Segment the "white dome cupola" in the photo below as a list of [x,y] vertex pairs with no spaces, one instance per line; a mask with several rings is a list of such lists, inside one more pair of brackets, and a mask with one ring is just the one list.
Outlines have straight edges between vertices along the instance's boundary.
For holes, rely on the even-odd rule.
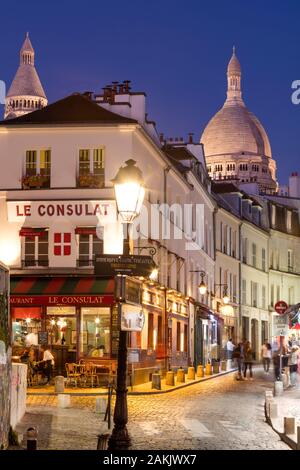
[[28,34],[27,32],[25,40],[20,51],[20,64],[6,97],[4,119],[8,119],[18,117],[46,106],[48,102],[43,88],[35,68],[35,53]]

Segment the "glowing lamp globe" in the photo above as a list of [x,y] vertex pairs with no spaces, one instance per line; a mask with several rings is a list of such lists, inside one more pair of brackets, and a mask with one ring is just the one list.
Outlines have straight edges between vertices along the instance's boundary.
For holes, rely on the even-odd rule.
[[118,211],[124,223],[131,223],[140,212],[144,198],[145,193],[144,182],[141,170],[136,165],[136,161],[132,159],[125,161],[126,166],[120,168],[116,176],[112,181],[114,185],[116,200]]

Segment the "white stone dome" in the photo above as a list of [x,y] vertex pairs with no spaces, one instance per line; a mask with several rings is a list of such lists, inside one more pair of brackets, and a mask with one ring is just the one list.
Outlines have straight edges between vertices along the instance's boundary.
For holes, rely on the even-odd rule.
[[206,157],[218,156],[220,155],[249,154],[263,156],[272,157],[271,146],[267,135],[262,125],[254,114],[248,110],[242,98],[241,85],[241,67],[235,52],[235,47],[233,53],[228,65],[227,72],[227,79],[228,83],[227,94],[227,98],[224,105],[208,123],[202,135],[200,141],[204,146],[204,150]]
[[207,157],[219,155],[234,154],[244,154],[264,155],[272,158],[270,142],[266,133],[263,127],[257,118],[248,110],[244,104],[238,100],[235,102],[225,102],[224,106],[217,113],[209,122],[204,131],[201,138],[201,142],[204,146],[204,150]]

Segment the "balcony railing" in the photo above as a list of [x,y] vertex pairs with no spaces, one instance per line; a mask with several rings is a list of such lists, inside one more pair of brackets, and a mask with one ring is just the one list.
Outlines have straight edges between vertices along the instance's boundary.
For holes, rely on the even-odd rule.
[[48,267],[49,265],[49,260],[48,258],[44,258],[42,259],[37,259],[39,260],[31,259],[23,259],[21,262],[21,264],[22,268],[33,267]]
[[77,267],[93,267],[94,265],[94,261],[95,257],[93,255],[93,258],[83,256],[78,259],[77,260]]

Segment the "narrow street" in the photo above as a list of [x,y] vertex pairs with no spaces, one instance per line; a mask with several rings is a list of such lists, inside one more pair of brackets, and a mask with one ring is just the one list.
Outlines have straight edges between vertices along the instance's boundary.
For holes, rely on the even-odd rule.
[[[254,381],[237,382],[232,374],[169,393],[160,395],[142,396],[132,396],[128,397],[129,409],[129,429],[132,439],[132,449],[165,450],[175,449],[179,450],[190,449],[208,450],[229,449],[258,449],[262,450],[289,449],[264,421],[264,391],[272,387],[273,374],[265,376],[260,369],[256,369]],[[96,397],[71,397],[71,408],[61,409],[57,407],[57,398],[53,396],[30,396],[28,400],[27,412],[17,430],[24,432],[29,425],[39,426],[38,449],[96,449],[98,432],[106,432],[107,426],[103,421],[103,415],[99,416],[95,412]]]

